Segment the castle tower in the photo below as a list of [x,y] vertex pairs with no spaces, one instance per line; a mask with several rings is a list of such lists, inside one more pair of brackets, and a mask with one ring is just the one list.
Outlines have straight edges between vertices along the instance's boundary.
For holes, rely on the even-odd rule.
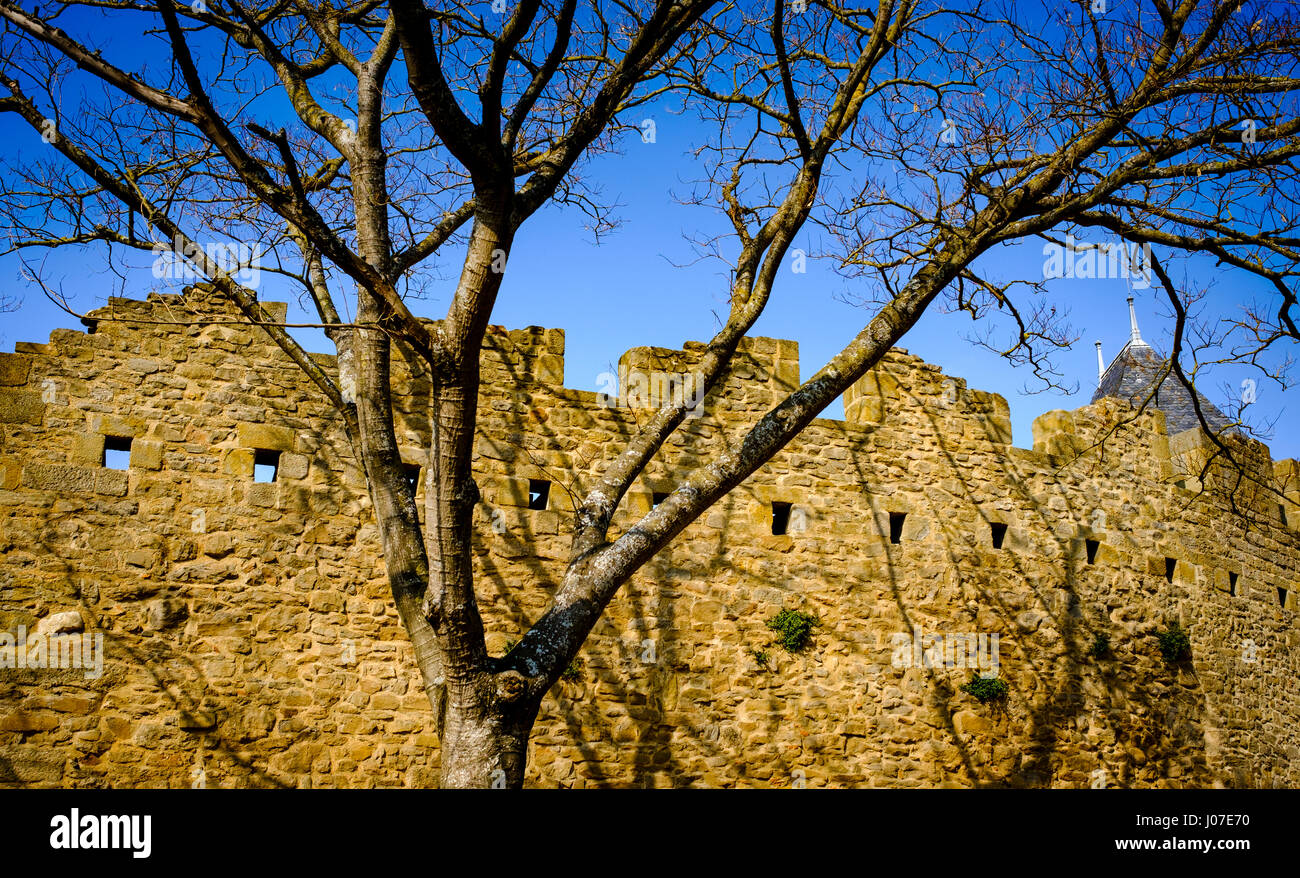
[[[1164,412],[1169,436],[1200,426],[1191,392],[1168,367],[1169,360],[1157,352],[1141,337],[1134,306],[1134,299],[1131,295],[1127,300],[1130,314],[1130,339],[1101,373],[1096,390],[1090,401],[1094,403],[1106,396],[1126,399],[1136,407],[1149,399],[1148,406]],[[1217,431],[1230,426],[1232,421],[1197,391],[1196,398],[1208,424]],[[1097,346],[1100,358],[1100,342]]]

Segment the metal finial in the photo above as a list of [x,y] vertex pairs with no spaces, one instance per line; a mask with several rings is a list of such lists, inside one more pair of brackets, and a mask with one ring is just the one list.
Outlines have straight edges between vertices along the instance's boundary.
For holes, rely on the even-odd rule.
[[1131,344],[1145,344],[1141,337],[1136,316],[1134,304],[1134,297],[1130,296],[1127,299],[1130,314],[1131,330]]

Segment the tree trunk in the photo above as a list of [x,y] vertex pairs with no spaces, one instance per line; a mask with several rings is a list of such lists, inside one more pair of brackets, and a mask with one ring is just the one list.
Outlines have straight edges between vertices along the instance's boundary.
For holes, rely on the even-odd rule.
[[465,704],[453,694],[448,700],[441,738],[440,788],[480,789],[522,788],[526,767],[528,742],[536,715],[536,708],[521,710],[517,708],[506,712],[474,703],[477,699]]

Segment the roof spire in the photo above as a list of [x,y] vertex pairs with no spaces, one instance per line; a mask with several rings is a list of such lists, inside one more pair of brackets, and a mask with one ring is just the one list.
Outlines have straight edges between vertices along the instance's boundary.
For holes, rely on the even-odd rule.
[[1102,350],[1102,343],[1099,339],[1095,344],[1097,354],[1098,372],[1098,382],[1099,384],[1104,373],[1105,367]]
[[1130,296],[1127,299],[1130,314],[1131,330],[1131,335],[1130,344],[1137,344],[1146,345],[1140,335],[1139,329],[1134,306],[1134,297]]

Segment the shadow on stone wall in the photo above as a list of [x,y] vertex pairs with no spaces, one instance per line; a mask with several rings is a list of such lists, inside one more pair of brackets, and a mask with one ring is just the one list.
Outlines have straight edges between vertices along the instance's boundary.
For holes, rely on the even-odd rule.
[[[853,486],[832,493],[876,519],[848,536],[810,533],[778,543],[752,517],[756,491],[801,484],[772,475],[810,476],[820,452],[816,444],[786,451],[725,499],[625,584],[581,652],[577,681],[561,680],[545,699],[530,750],[529,784],[616,786],[793,785],[800,770],[819,785],[1079,786],[1100,767],[1108,785],[1264,785],[1274,765],[1253,766],[1236,751],[1212,760],[1208,740],[1222,731],[1209,697],[1194,635],[1193,663],[1171,668],[1160,660],[1152,633],[1182,612],[1183,588],[1136,563],[1086,565],[1078,557],[1093,513],[1079,501],[1098,494],[1092,463],[1046,476],[985,421],[982,435],[960,438],[971,423],[904,390],[921,435],[908,436],[934,467],[923,474],[902,470],[877,446],[887,429],[820,420],[812,427],[848,450]],[[276,522],[240,570],[199,559],[204,569],[178,569],[207,548],[173,519],[150,540],[155,578],[138,577],[123,559],[141,533],[115,521],[134,515],[139,499],[71,495],[39,513],[36,541],[19,549],[32,607],[77,607],[93,626],[103,621],[110,660],[98,681],[65,672],[0,673],[0,700],[8,709],[0,726],[0,785],[191,784],[201,766],[213,785],[298,786],[345,777],[354,783],[422,785],[436,778],[437,744],[430,742],[428,708],[418,708],[418,678],[392,610],[367,610],[355,636],[372,647],[368,661],[400,676],[383,708],[367,701],[362,669],[342,670],[337,655],[356,618],[350,602],[387,593],[363,485],[350,459],[329,457],[339,438],[298,427],[317,482],[278,489],[296,506],[288,521]],[[599,416],[614,439],[582,452],[583,428],[547,417],[546,406],[581,417],[591,394],[538,386],[537,377],[506,355],[504,388],[481,399],[480,420],[504,407],[511,458],[476,462],[475,475],[548,478],[555,488],[548,511],[511,508],[504,534],[478,515],[474,555],[489,649],[498,654],[543,612],[568,555],[565,478],[577,495],[605,449],[630,437],[645,409]],[[895,630],[969,628],[1003,636],[1002,668],[1011,688],[1005,711],[979,705],[959,688],[966,672],[925,666],[895,674],[879,638]],[[769,671],[753,655],[771,642],[765,614],[784,605],[826,613],[809,655],[775,655]],[[637,490],[672,482],[674,466],[706,459],[720,432],[745,426],[720,421],[661,454]],[[418,372],[408,379],[398,435],[427,444],[428,377]],[[881,519],[899,501],[927,537],[892,543]],[[249,602],[271,615],[305,614],[309,624],[256,630]],[[267,673],[264,680],[241,679],[231,656],[253,655]],[[0,626],[35,625],[34,612],[0,610]],[[1113,656],[1096,660],[1086,652],[1097,635],[1110,637]],[[1003,549],[984,544],[993,523],[1009,525]],[[221,508],[212,522],[244,530],[248,522]],[[821,540],[852,561],[839,571]],[[619,522],[641,517],[630,495]],[[188,614],[198,627],[193,635],[177,630]],[[117,565],[99,584],[104,557]]]
[[[1061,536],[1061,521],[1089,521],[1092,509],[1079,506],[1075,491],[1053,491],[1066,505],[1064,510],[1046,508],[1007,458],[986,462],[997,467],[998,484],[1007,486],[1018,513],[1036,515],[1039,534],[1050,534],[1062,576],[1054,581],[1030,569],[1023,555],[1005,548],[997,553],[1000,573],[1028,586],[1029,602],[1012,605],[973,576],[962,583],[974,589],[981,606],[994,610],[1000,631],[1015,633],[1013,662],[1024,669],[1013,678],[1011,698],[1027,713],[1024,731],[1013,729],[1010,717],[1000,717],[998,731],[1014,735],[1024,749],[1002,762],[967,760],[967,774],[976,785],[1051,786],[1065,766],[1091,772],[1103,766],[1094,753],[1080,750],[1080,723],[1089,723],[1087,737],[1110,742],[1105,767],[1107,785],[1147,785],[1176,775],[1188,785],[1209,786],[1215,782],[1204,753],[1205,696],[1191,666],[1163,666],[1151,657],[1156,648],[1153,636],[1125,632],[1100,611],[1093,582],[1081,581],[1080,570],[1094,578],[1123,577],[1130,572],[1077,566],[1079,540],[1093,531],[1083,526],[1077,536]],[[990,531],[993,522],[976,486],[968,479],[934,410],[915,400],[932,423],[934,444],[946,464],[945,476],[959,481],[962,500]],[[941,709],[954,744],[962,740],[953,724],[956,695],[946,681],[930,673],[935,706]],[[971,546],[958,543],[941,527],[949,560],[957,571],[971,570]],[[1043,656],[1032,640],[1047,624],[1062,648],[1054,655]],[[1110,654],[1097,660],[1085,654],[1098,635],[1110,640]],[[891,579],[891,586],[905,614],[903,591]],[[1166,618],[1175,611],[1173,595],[1166,595]],[[1104,468],[1105,457],[1089,462]],[[990,431],[984,438],[992,444],[997,441]],[[1029,549],[1042,555],[1042,546]]]
[[[35,588],[37,601],[62,608],[76,607],[84,620],[92,621],[86,632],[104,634],[103,674],[91,680],[84,669],[9,670],[0,676],[0,703],[20,708],[13,716],[28,718],[26,728],[4,730],[19,735],[0,748],[0,782],[24,786],[105,787],[103,759],[139,764],[136,772],[117,767],[119,786],[121,774],[134,775],[134,786],[174,786],[186,775],[196,785],[204,782],[197,767],[239,779],[241,786],[291,787],[256,766],[245,741],[232,733],[228,705],[219,710],[209,695],[209,683],[195,659],[159,634],[146,633],[151,620],[167,624],[168,604],[184,600],[185,588],[141,580],[133,587],[99,585],[99,573],[69,560],[69,554],[94,552],[91,547],[69,551],[69,542],[47,537],[31,549],[41,557],[42,586]],[[85,524],[78,509],[60,515],[52,510],[45,516],[43,534],[77,533]],[[6,613],[5,627],[12,630],[20,624],[31,633],[37,620],[30,612]],[[104,600],[126,612],[101,629],[97,625],[105,613]],[[58,737],[33,745],[26,742],[34,735],[49,732]],[[49,585],[65,588],[50,594]]]

